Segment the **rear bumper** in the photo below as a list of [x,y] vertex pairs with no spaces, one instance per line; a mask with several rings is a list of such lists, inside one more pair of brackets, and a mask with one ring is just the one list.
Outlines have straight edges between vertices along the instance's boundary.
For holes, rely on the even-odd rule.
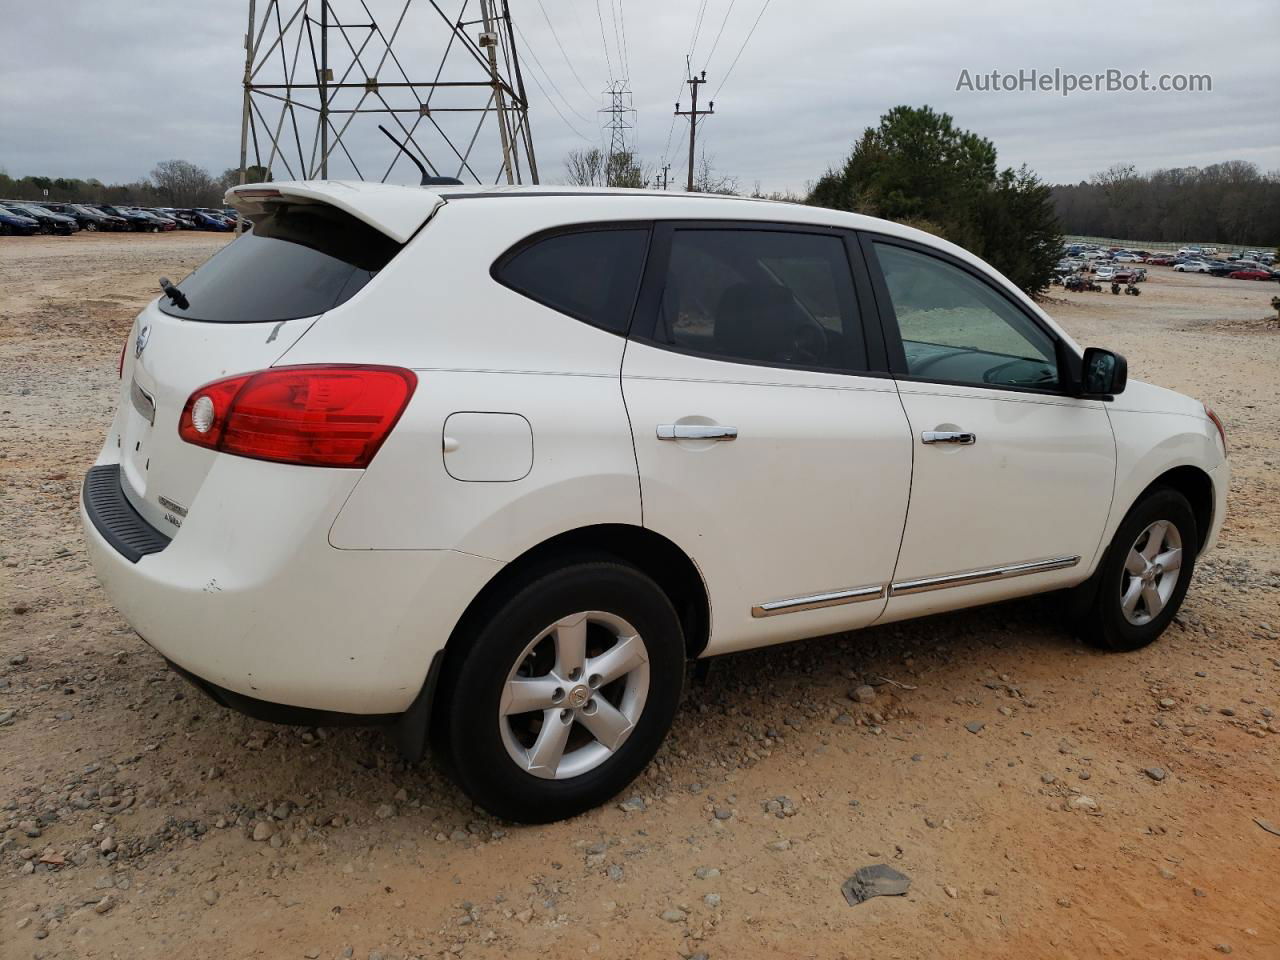
[[222,456],[206,478],[181,527],[162,551],[130,559],[98,528],[82,499],[80,508],[88,554],[107,595],[133,629],[181,671],[194,677],[221,702],[253,714],[253,702],[334,714],[365,715],[372,724],[408,710],[423,689],[433,657],[443,647],[470,600],[502,565],[497,561],[449,550],[338,550],[327,543],[328,528],[357,478],[355,472],[293,467]]

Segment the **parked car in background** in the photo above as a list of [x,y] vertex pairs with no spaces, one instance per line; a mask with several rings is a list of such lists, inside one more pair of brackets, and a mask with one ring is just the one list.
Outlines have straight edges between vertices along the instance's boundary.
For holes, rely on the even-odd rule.
[[1152,265],[1160,265],[1165,266],[1169,265],[1173,262],[1173,258],[1168,255],[1150,255],[1145,258],[1145,263]]
[[1095,279],[1100,282],[1109,282],[1115,278],[1116,268],[1109,264],[1104,264],[1097,267],[1095,275]]
[[1146,269],[1123,266],[1115,269],[1111,278],[1113,281],[1121,283],[1137,283],[1145,281],[1146,277]]
[[42,206],[30,203],[6,201],[5,205],[11,210],[38,221],[42,233],[51,234],[70,235],[80,229],[79,225],[74,218],[48,210]]
[[172,220],[176,223],[179,229],[186,230],[191,230],[196,228],[194,220],[187,214],[173,208],[155,208],[155,212]]
[[1052,591],[1069,590],[1079,636],[1104,650],[1134,650],[1158,639],[1179,610],[1199,557],[1215,545],[1230,481],[1222,425],[1198,400],[1127,378],[1125,359],[1102,348],[1081,349],[1033,300],[968,251],[905,225],[816,207],[657,192],[589,193],[560,187],[507,190],[306,181],[233,187],[228,194],[256,225],[142,310],[125,343],[117,412],[83,487],[80,515],[91,563],[123,618],[181,673],[222,704],[285,721],[394,724],[407,757],[421,757],[430,732],[466,793],[495,816],[528,823],[564,819],[607,801],[646,769],[674,721],[690,660]]
[[1258,268],[1243,269],[1235,270],[1226,275],[1230,278],[1238,280],[1261,280],[1268,281],[1272,279],[1271,271]]
[[91,232],[95,231],[115,229],[112,218],[102,212],[86,206],[70,203],[54,203],[42,205],[47,209],[75,219],[81,229]]
[[1123,251],[1113,256],[1113,262],[1118,263],[1139,263],[1143,262],[1143,258],[1139,254]]
[[13,235],[17,236],[34,234],[40,231],[41,225],[37,219],[0,205],[0,235]]
[[225,219],[202,210],[193,208],[182,212],[190,216],[198,229],[222,232],[232,229]]
[[1209,264],[1201,260],[1192,260],[1188,259],[1176,264],[1173,269],[1177,272],[1210,273],[1210,269]]
[[108,214],[125,220],[130,230],[137,231],[144,231],[151,230],[154,226],[148,219],[126,207],[119,207],[108,204],[95,204],[96,208]]

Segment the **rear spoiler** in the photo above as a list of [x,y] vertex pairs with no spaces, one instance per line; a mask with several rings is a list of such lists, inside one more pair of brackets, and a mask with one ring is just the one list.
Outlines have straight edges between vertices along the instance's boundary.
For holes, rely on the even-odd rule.
[[418,230],[445,201],[443,197],[424,188],[374,183],[338,181],[288,181],[238,185],[226,190],[225,202],[250,219],[261,214],[274,202],[327,204],[347,213],[403,245]]

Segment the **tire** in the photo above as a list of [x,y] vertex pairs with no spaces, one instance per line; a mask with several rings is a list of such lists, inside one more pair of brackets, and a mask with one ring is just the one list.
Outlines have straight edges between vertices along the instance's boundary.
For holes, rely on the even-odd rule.
[[[1093,579],[1080,589],[1093,592],[1077,624],[1082,640],[1096,647],[1112,651],[1132,651],[1150,644],[1161,635],[1180,608],[1193,575],[1199,536],[1192,508],[1184,495],[1170,488],[1158,486],[1137,503],[1121,523]],[[1155,564],[1156,557],[1169,557],[1176,544],[1177,570],[1168,569],[1170,560]],[[1152,538],[1158,534],[1162,541],[1157,547]]]
[[[648,764],[667,735],[680,700],[686,651],[680,621],[668,597],[653,580],[633,567],[613,561],[587,559],[518,582],[494,603],[492,615],[453,640],[461,657],[447,662],[439,689],[447,692],[436,714],[451,773],[473,801],[496,816],[522,823],[545,823],[567,818],[598,806],[626,787]],[[576,660],[573,651],[584,638],[587,657],[576,674],[561,664],[562,649],[569,664]],[[591,672],[592,665],[627,669],[611,681]],[[514,702],[532,705],[529,711],[512,710]],[[608,661],[601,655],[610,644],[614,655]]]

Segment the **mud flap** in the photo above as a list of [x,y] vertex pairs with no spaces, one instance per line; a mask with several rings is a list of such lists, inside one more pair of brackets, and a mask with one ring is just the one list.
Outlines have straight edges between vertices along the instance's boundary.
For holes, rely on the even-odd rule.
[[394,727],[394,738],[399,752],[407,762],[414,763],[421,761],[426,755],[429,738],[430,721],[434,703],[434,697],[444,659],[444,651],[439,649],[433,657],[426,679],[421,690],[407,710],[401,715]]

